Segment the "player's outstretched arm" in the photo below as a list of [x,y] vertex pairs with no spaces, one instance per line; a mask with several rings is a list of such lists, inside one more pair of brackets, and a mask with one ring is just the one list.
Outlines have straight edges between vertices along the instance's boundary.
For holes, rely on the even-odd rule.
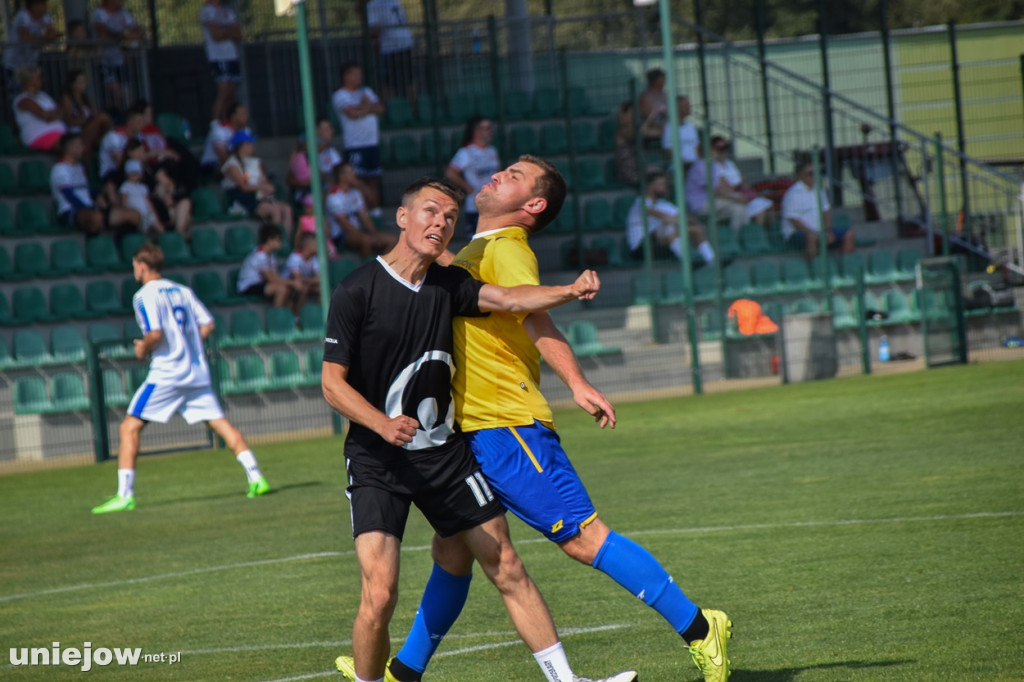
[[554,286],[521,285],[513,287],[502,287],[490,284],[484,284],[480,291],[479,300],[479,308],[484,311],[525,312],[539,312],[561,305],[575,299],[592,300],[600,289],[600,282],[596,272],[586,269],[572,285]]
[[345,418],[369,428],[390,444],[401,447],[411,442],[419,426],[418,421],[402,414],[394,418],[390,418],[371,404],[347,381],[348,366],[324,361],[322,369],[322,391],[327,402]]
[[569,343],[558,329],[547,312],[539,312],[530,314],[523,322],[524,327],[545,360],[572,392],[576,404],[593,416],[602,429],[607,426],[616,427],[616,418],[614,407],[606,397],[587,380]]

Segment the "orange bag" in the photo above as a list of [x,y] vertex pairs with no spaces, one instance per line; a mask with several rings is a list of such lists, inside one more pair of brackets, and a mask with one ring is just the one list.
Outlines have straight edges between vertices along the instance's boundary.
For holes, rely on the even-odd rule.
[[764,314],[761,307],[757,302],[747,299],[738,299],[728,309],[728,318],[736,320],[738,331],[743,335],[771,334],[778,331],[778,326]]

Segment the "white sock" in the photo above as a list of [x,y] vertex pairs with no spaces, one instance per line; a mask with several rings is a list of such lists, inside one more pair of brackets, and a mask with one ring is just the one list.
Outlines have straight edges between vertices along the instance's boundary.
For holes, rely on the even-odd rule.
[[533,654],[548,682],[572,682],[573,674],[561,642],[557,642],[556,644],[542,651]]
[[384,682],[384,677],[377,678],[374,680],[365,680],[357,675],[356,678],[356,682]]
[[247,478],[250,483],[258,481],[261,475],[258,465],[254,455],[251,450],[248,449],[236,455],[237,461],[242,465],[246,472]]
[[714,252],[709,242],[705,240],[698,245],[697,249],[708,265],[714,262]]
[[135,474],[135,469],[118,469],[118,496],[123,497],[132,497]]

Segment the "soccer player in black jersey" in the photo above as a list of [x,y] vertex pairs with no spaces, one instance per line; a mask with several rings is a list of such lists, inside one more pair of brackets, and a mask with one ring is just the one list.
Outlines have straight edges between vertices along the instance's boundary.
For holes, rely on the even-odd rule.
[[[411,503],[416,505],[441,537],[460,536],[500,592],[514,624],[550,682],[571,682],[574,678],[545,602],[511,544],[504,510],[488,486],[454,422],[451,382],[454,371],[452,321],[454,315],[482,315],[489,311],[541,311],[576,299],[592,299],[600,288],[596,273],[587,270],[571,285],[502,287],[482,283],[460,268],[446,268],[435,263],[451,240],[461,198],[459,189],[443,181],[421,180],[406,189],[395,218],[402,232],[395,249],[354,271],[333,292],[326,330],[322,385],[327,402],[352,423],[344,445],[356,552],[362,575],[362,599],[353,628],[353,657],[340,656],[335,663],[349,679],[359,682],[395,679],[392,670],[385,671],[389,650],[388,625],[397,602],[400,547]],[[432,575],[431,580],[469,580],[465,577]]]

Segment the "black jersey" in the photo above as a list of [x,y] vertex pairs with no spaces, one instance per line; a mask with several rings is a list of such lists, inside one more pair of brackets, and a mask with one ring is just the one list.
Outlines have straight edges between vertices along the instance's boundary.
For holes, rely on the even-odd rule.
[[450,390],[454,370],[452,319],[455,315],[479,316],[479,292],[483,284],[463,269],[432,264],[419,287],[415,287],[398,276],[379,258],[355,270],[338,286],[332,295],[326,328],[324,361],[349,366],[347,381],[375,407],[392,418],[403,414],[417,419],[421,426],[412,442],[401,448],[391,445],[365,426],[352,423],[345,444],[345,456],[350,459],[379,461],[450,446],[454,439],[462,439],[454,422],[454,402]]

